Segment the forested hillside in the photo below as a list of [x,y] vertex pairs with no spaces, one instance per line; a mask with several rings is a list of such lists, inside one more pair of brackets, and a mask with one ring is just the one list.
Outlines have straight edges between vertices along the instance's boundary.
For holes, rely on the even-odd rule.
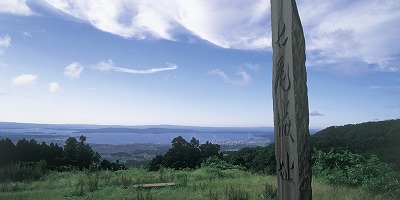
[[[313,176],[328,184],[346,186],[356,188],[361,188],[365,190],[397,197],[400,195],[400,166],[399,162],[400,148],[400,120],[389,120],[391,121],[370,122],[354,125],[337,126],[327,128],[311,136],[313,150],[312,154],[313,166]],[[256,172],[265,172],[269,174],[274,174],[276,167],[274,143],[265,147],[245,148],[235,152],[225,152],[226,157],[223,158],[229,163],[242,166],[247,169]]]
[[400,120],[387,120],[389,121],[369,122],[354,125],[336,126],[329,127],[311,136],[311,139],[313,147],[320,150],[329,150],[333,148],[335,150],[350,150],[351,152],[363,155],[374,154],[378,156],[382,161],[394,164],[397,171],[400,171],[400,161],[399,157],[400,153]]

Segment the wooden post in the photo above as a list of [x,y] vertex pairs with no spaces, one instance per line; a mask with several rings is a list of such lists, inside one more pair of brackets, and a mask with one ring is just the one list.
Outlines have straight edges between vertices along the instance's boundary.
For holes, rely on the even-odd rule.
[[311,153],[309,129],[309,117],[307,87],[307,77],[305,63],[306,58],[305,51],[305,41],[302,27],[295,0],[271,0],[271,16],[272,36],[273,58],[273,97],[274,119],[275,150],[277,165],[278,191],[279,199],[304,200],[312,199],[311,178],[312,180],[311,165]]

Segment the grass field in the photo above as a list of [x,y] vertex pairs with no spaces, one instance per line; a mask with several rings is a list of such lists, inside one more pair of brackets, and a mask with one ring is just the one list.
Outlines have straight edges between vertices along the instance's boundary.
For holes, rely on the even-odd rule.
[[[100,199],[165,200],[215,200],[219,199],[223,200],[248,199],[276,199],[276,176],[261,175],[239,170],[221,170],[207,167],[201,169],[186,171],[178,171],[166,169],[158,172],[149,172],[145,169],[135,168],[113,172],[109,171],[95,172],[90,173],[78,171],[58,173],[59,172],[51,172],[38,181],[17,183],[2,183],[0,186],[0,199],[8,200],[29,199],[35,200],[58,199]],[[360,189],[356,189],[326,185],[318,181],[318,179],[313,179],[313,199],[320,200],[340,199],[357,200],[366,200],[370,199],[379,200],[386,200],[388,197],[372,194]],[[147,189],[141,188],[134,188],[133,184],[154,183],[159,182],[174,182],[178,185],[168,187]]]

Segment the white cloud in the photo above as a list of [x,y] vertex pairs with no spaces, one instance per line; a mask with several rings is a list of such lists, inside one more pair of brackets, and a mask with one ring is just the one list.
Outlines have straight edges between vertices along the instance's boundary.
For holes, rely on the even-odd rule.
[[64,70],[64,75],[69,78],[71,79],[75,79],[79,78],[79,77],[82,72],[84,68],[80,63],[76,62],[73,62],[67,66]]
[[[247,49],[258,49],[271,50],[270,6],[270,0],[231,0],[211,1],[189,0],[172,0],[168,1],[148,0],[124,1],[126,0],[106,1],[91,0],[83,1],[73,0],[69,1],[55,0],[46,0],[47,6],[89,23],[98,29],[128,38],[135,38],[139,39],[154,38],[174,40],[183,35],[192,35],[216,45],[224,48]],[[307,65],[312,68],[319,69],[331,68],[335,71],[346,74],[352,74],[367,70],[390,71],[400,71],[399,60],[400,45],[396,42],[400,33],[400,26],[396,26],[400,18],[400,1],[392,0],[341,0],[323,1],[303,0],[298,2],[299,10],[305,32],[308,60]]]
[[[170,0],[166,1],[152,0],[46,0],[30,1],[27,5],[25,0],[3,0],[0,4],[0,13],[29,14],[33,13],[28,6],[36,3],[63,14],[90,24],[96,28],[125,38],[146,39],[189,40],[194,36],[223,48],[271,50],[270,0],[223,0],[215,1],[193,0]],[[397,41],[400,34],[400,26],[397,25],[400,20],[400,1],[396,0],[332,0],[328,1],[298,0],[298,7],[305,33],[307,53],[307,66],[313,69],[328,69],[347,74],[356,74],[360,71],[385,71],[396,72],[400,71],[400,46]]]
[[19,15],[29,15],[33,14],[33,13],[26,3],[29,0],[1,0],[0,3],[0,13],[14,14]]
[[238,79],[233,79],[231,78],[224,72],[219,69],[211,69],[213,70],[209,70],[208,74],[211,75],[216,76],[222,79],[225,83],[242,86],[247,85],[251,82],[251,78],[249,74],[245,71],[240,69],[238,70],[237,71],[235,75],[241,77]]
[[106,61],[102,61],[96,65],[96,69],[100,70],[101,71],[111,71],[127,73],[132,74],[148,74],[160,72],[169,70],[173,70],[177,69],[177,65],[171,63],[167,63],[167,67],[158,68],[154,68],[143,70],[132,69],[120,67],[116,67],[112,60],[108,60]]
[[51,82],[51,84],[50,82],[48,86],[49,88],[49,92],[53,93],[61,91],[61,88],[57,82]]
[[317,111],[312,111],[312,113],[311,111],[309,115],[312,116],[324,116],[324,114],[322,114]]
[[100,30],[118,35],[127,38],[135,38],[140,39],[155,38],[171,40],[177,40],[177,37],[183,34],[190,34],[219,46],[226,48],[251,49],[261,49],[270,46],[270,36],[268,16],[270,4],[268,0],[249,0],[245,1],[239,0],[205,1],[197,0],[171,0],[167,1],[151,0],[135,0],[131,1],[121,0],[88,0],[84,1],[78,0],[43,0],[48,7],[89,23]]
[[38,75],[27,74],[23,74],[13,79],[12,83],[16,85],[24,86],[27,85],[35,85],[37,80]]
[[347,0],[321,1],[317,3],[312,0],[302,0],[299,5],[299,12],[304,26],[307,48],[308,67],[322,69],[329,68],[347,74],[353,74],[362,71],[400,71],[399,60],[400,45],[397,41],[400,34],[400,26],[397,26],[400,16],[400,1],[392,0],[355,0],[351,1]]
[[1,37],[0,38],[0,54],[2,54],[6,48],[10,47],[11,45],[11,38],[10,36],[6,34],[7,35],[5,35]]

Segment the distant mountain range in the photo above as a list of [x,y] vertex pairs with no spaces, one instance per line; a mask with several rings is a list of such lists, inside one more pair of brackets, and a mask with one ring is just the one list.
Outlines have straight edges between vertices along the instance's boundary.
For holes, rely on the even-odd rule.
[[[92,132],[117,132],[115,133],[121,132],[128,133],[132,132],[137,133],[153,133],[151,134],[181,131],[197,133],[209,132],[214,133],[236,133],[238,134],[252,132],[264,132],[273,133],[274,129],[273,127],[208,127],[192,126],[170,125],[139,125],[135,126],[113,125],[104,125],[82,124],[43,124],[27,123],[5,122],[0,122],[0,129],[31,129],[40,128],[44,129],[65,130],[73,130],[77,132]],[[315,133],[319,131],[319,129],[310,129],[311,134]]]
[[88,129],[103,129],[107,128],[122,129],[159,129],[157,128],[164,129],[190,129],[199,131],[203,132],[204,131],[213,131],[217,130],[224,131],[229,131],[233,130],[238,131],[238,130],[261,131],[273,131],[273,127],[207,127],[191,126],[169,125],[138,125],[134,126],[116,125],[104,125],[82,124],[45,124],[27,123],[5,122],[0,122],[0,129],[19,129],[38,128],[61,129],[75,130]]
[[220,133],[241,134],[250,132],[254,134],[261,133],[273,133],[273,127],[208,127],[190,126],[168,125],[142,125],[134,126],[112,125],[102,125],[80,124],[44,124],[26,123],[4,122],[0,122],[0,131],[6,129],[42,129],[65,130],[72,130],[76,133],[141,133],[145,134],[147,133],[151,134],[172,133],[180,132],[203,133],[205,132],[210,133]]
[[8,138],[15,142],[23,138],[30,139],[34,139],[38,141],[53,142],[58,142],[63,143],[68,136],[78,137],[83,134],[89,138],[91,143],[114,144],[121,144],[138,142],[159,143],[170,143],[171,140],[179,135],[189,137],[195,137],[200,140],[219,142],[223,143],[228,142],[247,142],[251,143],[258,142],[269,142],[273,140],[274,136],[274,132],[272,127],[207,127],[189,126],[167,125],[154,125],[132,126],[104,125],[78,124],[44,124],[24,123],[0,122],[0,139]]

